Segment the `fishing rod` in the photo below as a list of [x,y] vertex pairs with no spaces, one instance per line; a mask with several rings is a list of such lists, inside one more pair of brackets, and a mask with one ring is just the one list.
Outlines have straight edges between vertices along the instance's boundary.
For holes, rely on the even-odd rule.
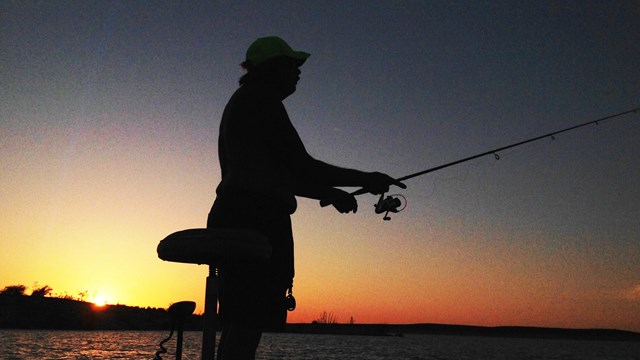
[[[573,130],[590,125],[596,124],[632,113],[637,113],[640,108],[636,108],[583,123],[535,137],[474,155],[427,169],[398,178],[395,180],[402,181],[406,180],[440,170],[472,160],[489,155],[494,155],[496,159],[500,159],[498,152],[530,143],[550,136],[553,140],[555,135]],[[390,220],[389,213],[396,213],[402,210],[400,207],[402,203],[399,198],[392,195],[386,197],[382,193],[375,207],[375,212],[378,214],[385,213],[383,220]],[[363,188],[350,193],[353,195],[360,195],[368,192]],[[321,201],[321,206],[326,206],[331,204],[331,200]]]

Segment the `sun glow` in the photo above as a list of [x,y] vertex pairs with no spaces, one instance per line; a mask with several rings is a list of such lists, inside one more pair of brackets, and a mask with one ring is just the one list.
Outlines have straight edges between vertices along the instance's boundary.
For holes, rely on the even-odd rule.
[[101,295],[96,295],[93,300],[92,303],[97,306],[100,307],[102,307],[106,305],[107,303],[107,301],[105,297]]

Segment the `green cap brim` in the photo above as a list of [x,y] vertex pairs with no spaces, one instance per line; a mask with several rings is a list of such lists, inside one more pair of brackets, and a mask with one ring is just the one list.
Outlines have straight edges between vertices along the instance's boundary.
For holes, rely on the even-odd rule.
[[270,36],[268,37],[260,38],[253,42],[247,51],[246,56],[246,61],[252,66],[256,66],[263,62],[276,57],[285,56],[297,60],[297,65],[301,66],[311,54],[308,53],[294,50],[282,39],[276,36]]
[[311,54],[304,52],[298,51],[293,53],[295,53],[295,55],[290,55],[290,57],[291,57],[297,61],[297,65],[300,66],[302,66],[310,55]]

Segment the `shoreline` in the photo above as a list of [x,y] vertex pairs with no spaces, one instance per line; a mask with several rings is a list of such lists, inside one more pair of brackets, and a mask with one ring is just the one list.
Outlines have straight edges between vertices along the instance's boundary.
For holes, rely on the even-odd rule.
[[[107,305],[99,307],[87,302],[67,299],[44,297],[0,295],[0,329],[21,330],[78,330],[82,331],[103,330],[125,331],[166,330],[171,329],[171,319],[166,309],[132,307],[124,305]],[[497,326],[493,327],[481,326],[424,323],[416,324],[338,324],[316,323],[288,323],[284,330],[288,333],[375,336],[402,336],[406,334],[419,334],[519,338],[592,340],[593,341],[623,341],[640,342],[640,333],[631,331],[614,329],[581,329],[514,326]],[[186,318],[184,327],[185,331],[202,331],[202,315],[191,315]]]
[[402,336],[406,334],[418,334],[462,336],[517,338],[550,339],[587,340],[594,341],[623,341],[640,342],[640,333],[630,331],[614,329],[584,329],[512,326],[497,326],[493,327],[483,326],[420,323],[416,324],[287,324],[286,331],[294,333],[348,335],[383,336]]

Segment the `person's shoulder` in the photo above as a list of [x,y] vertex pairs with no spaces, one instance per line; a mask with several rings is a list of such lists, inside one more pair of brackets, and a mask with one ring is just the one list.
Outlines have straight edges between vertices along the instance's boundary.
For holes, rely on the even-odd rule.
[[266,87],[244,84],[238,88],[232,96],[225,108],[225,113],[229,116],[236,118],[236,122],[239,119],[246,119],[241,122],[247,121],[252,122],[256,121],[263,122],[259,119],[267,118],[271,119],[270,123],[279,118],[287,118],[286,111],[282,102],[275,97]]
[[242,85],[237,89],[231,97],[227,105],[235,109],[244,109],[245,111],[259,107],[267,101],[261,93],[254,88],[246,85]]

